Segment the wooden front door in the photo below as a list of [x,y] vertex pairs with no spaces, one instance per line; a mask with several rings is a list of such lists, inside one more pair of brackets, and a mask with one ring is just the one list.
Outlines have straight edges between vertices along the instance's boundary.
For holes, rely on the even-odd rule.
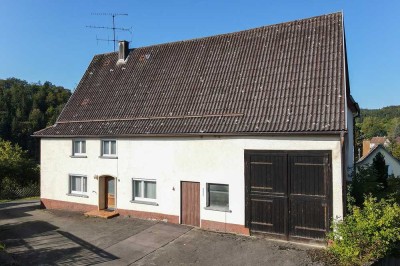
[[181,182],[181,223],[183,224],[195,226],[200,226],[200,183],[194,182]]
[[115,207],[115,178],[111,177],[106,177],[106,184],[105,195],[106,209],[114,209]]
[[288,239],[323,239],[329,228],[329,223],[331,216],[330,185],[332,177],[330,167],[330,152],[318,151],[285,152],[277,151],[246,151],[245,155],[246,171],[246,226],[253,232],[261,232]]

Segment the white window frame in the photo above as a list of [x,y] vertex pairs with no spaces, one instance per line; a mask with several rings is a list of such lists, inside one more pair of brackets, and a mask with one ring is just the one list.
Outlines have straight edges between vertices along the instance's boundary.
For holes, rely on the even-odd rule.
[[[82,139],[74,139],[72,142],[72,149],[73,153],[72,151],[73,156],[86,156],[86,148],[87,150],[86,144],[86,140]],[[75,143],[77,142],[81,143],[79,144],[79,148],[80,152],[77,152],[75,150]],[[83,153],[81,152],[82,150],[82,142],[85,142],[85,152]]]
[[[117,151],[118,149],[117,144],[117,140],[115,139],[104,139],[102,140],[101,141],[101,156],[104,157],[116,157],[117,155]],[[109,142],[109,151],[110,153],[106,154],[104,152],[104,144],[105,142]],[[111,154],[111,145],[112,142],[115,142],[115,154]]]
[[[88,187],[87,189],[88,184],[88,180],[86,175],[76,174],[70,174],[69,177],[69,192],[70,194],[81,195],[87,195],[87,193]],[[81,177],[81,185],[82,191],[78,191],[72,190],[72,178],[75,177]],[[86,187],[84,186],[84,180],[86,180]],[[86,188],[86,190],[87,191],[83,191],[84,188]]]
[[[230,204],[229,196],[230,198],[229,184],[215,183],[206,183],[206,191],[207,195],[206,202],[206,207],[207,209],[211,209],[225,211],[229,211],[229,202]],[[219,206],[211,205],[211,200],[210,185],[220,185],[227,186],[228,188],[228,192],[218,192],[221,193],[227,193],[228,195],[228,206]]]
[[[152,202],[156,202],[157,200],[157,181],[154,179],[144,179],[132,178],[132,201],[137,201]],[[154,182],[156,187],[156,192],[155,199],[149,198],[145,198],[144,195],[144,182]],[[141,195],[144,197],[135,197],[135,194],[134,181],[140,181],[142,184]]]

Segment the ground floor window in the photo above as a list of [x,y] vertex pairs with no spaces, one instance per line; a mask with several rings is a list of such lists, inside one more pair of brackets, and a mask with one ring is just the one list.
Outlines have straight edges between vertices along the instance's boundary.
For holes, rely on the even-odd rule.
[[85,194],[87,191],[87,177],[82,175],[70,175],[69,177],[70,187],[70,191],[68,191],[72,194]]
[[154,180],[134,179],[132,180],[133,190],[133,200],[146,201],[155,201],[156,199],[156,181]]
[[225,184],[213,184],[209,183],[208,185],[207,183],[207,207],[222,210],[229,210],[229,185]]

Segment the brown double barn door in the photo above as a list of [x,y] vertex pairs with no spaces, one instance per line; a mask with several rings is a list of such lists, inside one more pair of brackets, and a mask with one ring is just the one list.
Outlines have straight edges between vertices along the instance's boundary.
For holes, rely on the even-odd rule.
[[200,226],[200,183],[196,182],[181,182],[181,223],[183,224],[195,226]]
[[328,229],[331,216],[330,183],[331,183],[330,152],[321,151],[284,152],[278,151],[245,151],[246,174],[246,225],[252,233],[259,232],[270,234],[280,238],[323,239]]

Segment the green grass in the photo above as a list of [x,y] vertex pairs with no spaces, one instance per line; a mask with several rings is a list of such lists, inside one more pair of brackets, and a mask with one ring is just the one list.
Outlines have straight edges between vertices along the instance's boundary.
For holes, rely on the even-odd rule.
[[0,200],[0,203],[4,203],[12,201],[16,201],[27,200],[38,200],[41,198],[37,196],[38,197],[29,197],[18,199],[4,199]]
[[5,249],[5,244],[4,244],[0,242],[0,251],[6,250]]

